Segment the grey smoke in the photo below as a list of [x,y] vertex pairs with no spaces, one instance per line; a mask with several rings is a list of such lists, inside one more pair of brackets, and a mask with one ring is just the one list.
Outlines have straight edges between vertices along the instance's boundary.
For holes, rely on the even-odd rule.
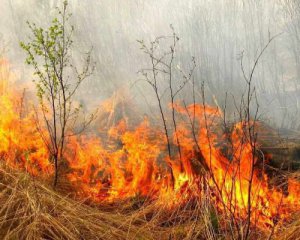
[[[147,59],[144,54],[140,51],[137,39],[151,40],[157,36],[170,34],[169,24],[172,24],[181,41],[177,49],[176,62],[184,69],[189,69],[191,56],[195,56],[197,67],[195,74],[195,81],[199,83],[204,80],[208,94],[215,96],[216,102],[221,106],[224,102],[225,93],[229,92],[237,96],[241,95],[245,86],[238,57],[243,50],[245,71],[249,72],[255,58],[260,50],[267,42],[270,36],[282,33],[270,46],[262,58],[255,74],[255,85],[264,119],[275,126],[296,129],[300,127],[299,121],[300,45],[300,5],[297,0],[153,0],[149,1],[143,0],[69,0],[70,9],[73,14],[72,22],[75,27],[75,44],[74,57],[76,62],[84,52],[93,46],[93,56],[96,63],[96,73],[84,85],[79,94],[79,98],[93,105],[108,97],[116,90],[122,88],[127,88],[135,102],[142,102],[150,108],[155,104],[151,89],[145,84],[141,82],[133,85],[139,78],[137,71],[148,64]],[[54,0],[0,0],[1,10],[0,32],[2,44],[8,44],[8,51],[6,55],[10,60],[14,69],[19,72],[22,77],[22,81],[31,79],[31,71],[24,64],[24,54],[19,47],[19,40],[26,40],[29,33],[26,23],[27,20],[46,27],[55,13],[55,7],[60,5],[62,1]]]

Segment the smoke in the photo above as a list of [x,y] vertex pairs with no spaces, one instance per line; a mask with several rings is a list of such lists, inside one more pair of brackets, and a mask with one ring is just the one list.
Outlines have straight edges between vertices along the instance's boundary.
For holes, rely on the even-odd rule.
[[[171,34],[170,24],[174,26],[175,31],[180,38],[176,53],[176,64],[182,69],[189,70],[192,56],[194,56],[197,64],[194,76],[197,87],[204,81],[208,95],[215,100],[211,102],[223,107],[226,92],[235,95],[237,99],[242,95],[245,87],[239,56],[243,51],[245,73],[249,73],[258,54],[272,36],[282,33],[269,47],[260,60],[254,76],[254,81],[260,106],[260,111],[265,121],[269,121],[271,125],[283,128],[298,128],[297,120],[299,116],[298,96],[300,75],[300,50],[299,46],[300,12],[297,1],[241,0],[209,0],[205,1],[193,0],[184,1],[176,0],[127,0],[123,1],[115,0],[105,1],[91,0],[87,1],[69,0],[69,6],[73,16],[71,21],[75,28],[74,42],[75,46],[73,54],[75,61],[79,62],[81,55],[93,46],[93,57],[96,62],[96,72],[83,86],[78,95],[78,99],[93,106],[112,95],[114,91],[121,89],[128,89],[129,94],[136,103],[141,105],[146,113],[155,106],[155,99],[150,87],[146,84],[139,80],[138,70],[149,65],[149,61],[140,49],[136,40],[150,41],[159,36]],[[0,24],[1,44],[8,50],[5,54],[9,59],[15,71],[19,73],[19,81],[28,81],[32,79],[31,70],[23,64],[25,56],[19,46],[19,41],[26,40],[29,33],[26,21],[34,22],[38,25],[46,26],[55,15],[55,7],[61,5],[61,1],[55,0],[46,1],[32,0],[0,0],[2,10]],[[162,50],[167,47],[169,43],[162,43]],[[188,95],[188,88],[182,96]]]

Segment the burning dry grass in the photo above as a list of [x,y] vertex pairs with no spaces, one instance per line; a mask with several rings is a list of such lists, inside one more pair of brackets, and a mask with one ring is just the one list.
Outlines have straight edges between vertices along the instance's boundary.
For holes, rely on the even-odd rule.
[[[0,238],[7,239],[250,239],[266,239],[272,235],[280,233],[277,239],[295,239],[299,233],[300,220],[293,221],[291,214],[299,212],[299,181],[290,179],[285,190],[270,183],[274,180],[263,171],[265,167],[259,167],[261,161],[252,150],[253,146],[244,136],[243,122],[237,123],[225,140],[222,135],[209,130],[206,123],[211,120],[211,129],[220,129],[220,125],[212,120],[220,119],[220,111],[214,107],[198,104],[184,107],[176,104],[176,109],[181,116],[187,118],[193,115],[199,127],[197,132],[187,126],[186,121],[180,122],[178,128],[182,157],[174,156],[171,160],[166,155],[166,142],[162,132],[155,128],[147,118],[132,129],[124,118],[114,120],[114,108],[119,108],[116,100],[104,107],[103,119],[108,119],[107,125],[113,124],[105,133],[96,131],[90,136],[70,137],[62,172],[66,171],[67,188],[54,191],[47,182],[41,180],[53,173],[52,164],[42,137],[44,130],[37,131],[34,112],[24,110],[25,104],[23,96],[8,88],[4,83],[0,96],[1,117],[0,122],[0,195]],[[255,229],[245,238],[236,235],[244,225],[246,216],[250,216],[251,224]],[[246,175],[255,164],[251,185],[252,187],[249,191],[249,180]],[[206,176],[201,170],[199,163],[203,164],[208,168]],[[82,201],[76,201],[69,197],[72,193]],[[247,196],[251,196],[252,201],[247,204]],[[229,229],[235,220],[235,230]],[[167,166],[172,169],[172,175],[168,170]],[[255,210],[250,212],[247,206]],[[176,148],[176,141],[171,145]]]
[[139,228],[130,224],[130,217],[112,212],[105,212],[98,209],[90,207],[80,202],[72,200],[68,197],[56,192],[46,185],[34,179],[27,174],[13,171],[2,165],[0,169],[0,187],[1,191],[0,196],[0,238],[3,239],[153,239],[154,232],[146,231],[144,227]]
[[[222,229],[223,216],[219,215],[211,202],[211,196],[206,192],[206,198],[192,199],[184,204],[170,208],[167,202],[155,201],[148,201],[143,198],[133,198],[111,205],[89,205],[81,201],[74,200],[64,193],[64,189],[53,190],[47,182],[32,178],[29,174],[10,169],[2,164],[0,168],[0,239],[146,239],[228,239],[233,239],[228,229]],[[296,214],[287,226],[282,226],[276,232],[272,239],[286,239],[291,240],[298,239],[300,228],[299,214]],[[249,239],[267,239],[270,232],[260,232],[254,231]]]
[[[210,216],[205,214],[205,212],[199,212],[199,206],[192,204],[187,204],[183,207],[179,207],[170,212],[168,207],[156,202],[145,203],[144,199],[135,198],[112,205],[102,205],[100,210],[98,205],[93,207],[81,202],[73,200],[68,196],[58,192],[52,189],[47,182],[33,178],[28,174],[23,172],[19,172],[1,164],[0,169],[0,238],[3,239],[146,239],[204,239],[213,239],[214,234],[213,225],[210,220]],[[212,236],[207,235],[211,231]],[[65,191],[61,189],[58,191]]]
[[76,201],[53,190],[47,184],[40,181],[23,172],[17,172],[1,164],[0,171],[0,186],[1,190],[0,199],[0,238],[3,239],[205,239],[217,239],[214,231],[217,226],[211,219],[211,212],[207,212],[208,208],[201,207],[195,202],[188,203],[171,211],[168,206],[155,202],[145,204],[144,199],[135,198],[112,206],[102,206],[103,210],[99,210],[99,207],[92,207],[80,202]]

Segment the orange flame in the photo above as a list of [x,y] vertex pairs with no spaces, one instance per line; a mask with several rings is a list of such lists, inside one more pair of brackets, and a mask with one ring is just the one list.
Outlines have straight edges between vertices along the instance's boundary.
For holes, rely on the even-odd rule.
[[[230,134],[223,135],[220,128],[221,112],[216,108],[197,104],[184,107],[177,103],[175,108],[182,120],[178,122],[177,134],[174,133],[172,144],[172,160],[166,153],[166,139],[164,133],[156,127],[152,127],[148,119],[144,119],[137,127],[131,130],[123,119],[104,134],[100,132],[87,136],[74,136],[69,139],[65,157],[70,169],[67,176],[74,186],[80,196],[89,197],[95,201],[114,201],[134,197],[138,195],[166,203],[170,206],[183,203],[192,197],[200,196],[204,184],[215,192],[215,203],[221,211],[228,212],[238,218],[245,218],[250,208],[252,215],[251,221],[260,226],[273,225],[280,218],[285,219],[293,212],[300,210],[300,183],[293,179],[288,179],[288,189],[284,191],[269,184],[270,180],[264,170],[256,166],[260,160],[253,150],[254,145],[245,134],[244,128],[246,123],[242,122],[235,124]],[[40,130],[36,129],[35,115],[33,111],[20,114],[22,110],[22,96],[15,90],[11,90],[6,87],[10,77],[2,73],[7,72],[8,63],[1,60],[1,84],[0,107],[1,111],[0,126],[0,158],[13,167],[24,169],[34,175],[48,174],[54,172]],[[106,102],[105,107],[106,111],[110,111],[113,106]],[[180,147],[181,157],[177,152]],[[180,145],[176,140],[177,135]]]
[[35,119],[33,112],[24,114],[25,110],[23,106],[22,94],[18,94],[16,90],[9,87],[9,83],[13,81],[12,77],[9,73],[9,65],[7,61],[0,61],[1,77],[0,82],[1,82],[0,105],[1,112],[0,123],[0,158],[5,160],[7,164],[13,167],[26,169],[30,173],[34,175],[47,174],[52,173],[52,166],[48,159],[49,157],[47,149],[39,133],[36,129]]

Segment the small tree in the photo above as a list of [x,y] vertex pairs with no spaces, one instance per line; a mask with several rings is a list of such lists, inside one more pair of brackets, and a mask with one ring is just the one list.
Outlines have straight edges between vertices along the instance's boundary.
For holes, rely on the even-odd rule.
[[[171,144],[172,146],[172,130],[173,130],[178,152],[180,167],[180,171],[183,171],[183,168],[181,146],[176,117],[175,103],[178,95],[192,78],[196,65],[194,58],[192,58],[192,63],[193,65],[187,75],[177,64],[177,67],[174,66],[175,54],[176,49],[179,38],[177,34],[176,34],[172,25],[170,25],[173,35],[156,37],[155,40],[150,42],[150,44],[146,44],[143,40],[137,40],[140,44],[140,48],[150,60],[151,64],[150,67],[146,68],[140,69],[139,73],[141,73],[145,80],[151,87],[155,94],[159,109],[161,119],[163,124],[165,137],[166,137],[169,161],[169,168],[171,177],[172,187],[174,187],[174,179],[173,170],[171,165],[172,153]],[[166,92],[168,92],[171,105],[171,128],[168,127],[168,117],[163,105],[163,97]],[[168,50],[160,52],[160,43],[164,41],[166,42],[170,41],[172,43],[168,46]],[[163,89],[161,85],[161,80],[167,80],[167,88]],[[179,73],[179,78],[176,82],[176,69]]]
[[[66,142],[69,133],[76,134],[74,128],[79,116],[81,106],[75,106],[74,100],[74,96],[78,88],[85,79],[93,73],[94,66],[91,62],[91,52],[88,52],[83,64],[83,68],[80,72],[72,63],[71,53],[73,42],[72,38],[74,30],[73,26],[68,23],[71,16],[67,11],[68,2],[64,0],[62,9],[58,9],[58,17],[53,19],[51,25],[47,28],[37,27],[36,24],[27,23],[31,31],[32,35],[28,43],[21,42],[20,45],[25,51],[27,55],[26,63],[34,67],[35,83],[36,89],[43,120],[47,130],[47,136],[40,131],[49,151],[52,162],[53,160],[55,171],[54,182],[54,186],[57,186],[58,176],[58,164],[63,158]],[[89,119],[82,122],[81,131],[92,121],[93,115]],[[38,120],[37,122],[38,130],[40,125]]]

